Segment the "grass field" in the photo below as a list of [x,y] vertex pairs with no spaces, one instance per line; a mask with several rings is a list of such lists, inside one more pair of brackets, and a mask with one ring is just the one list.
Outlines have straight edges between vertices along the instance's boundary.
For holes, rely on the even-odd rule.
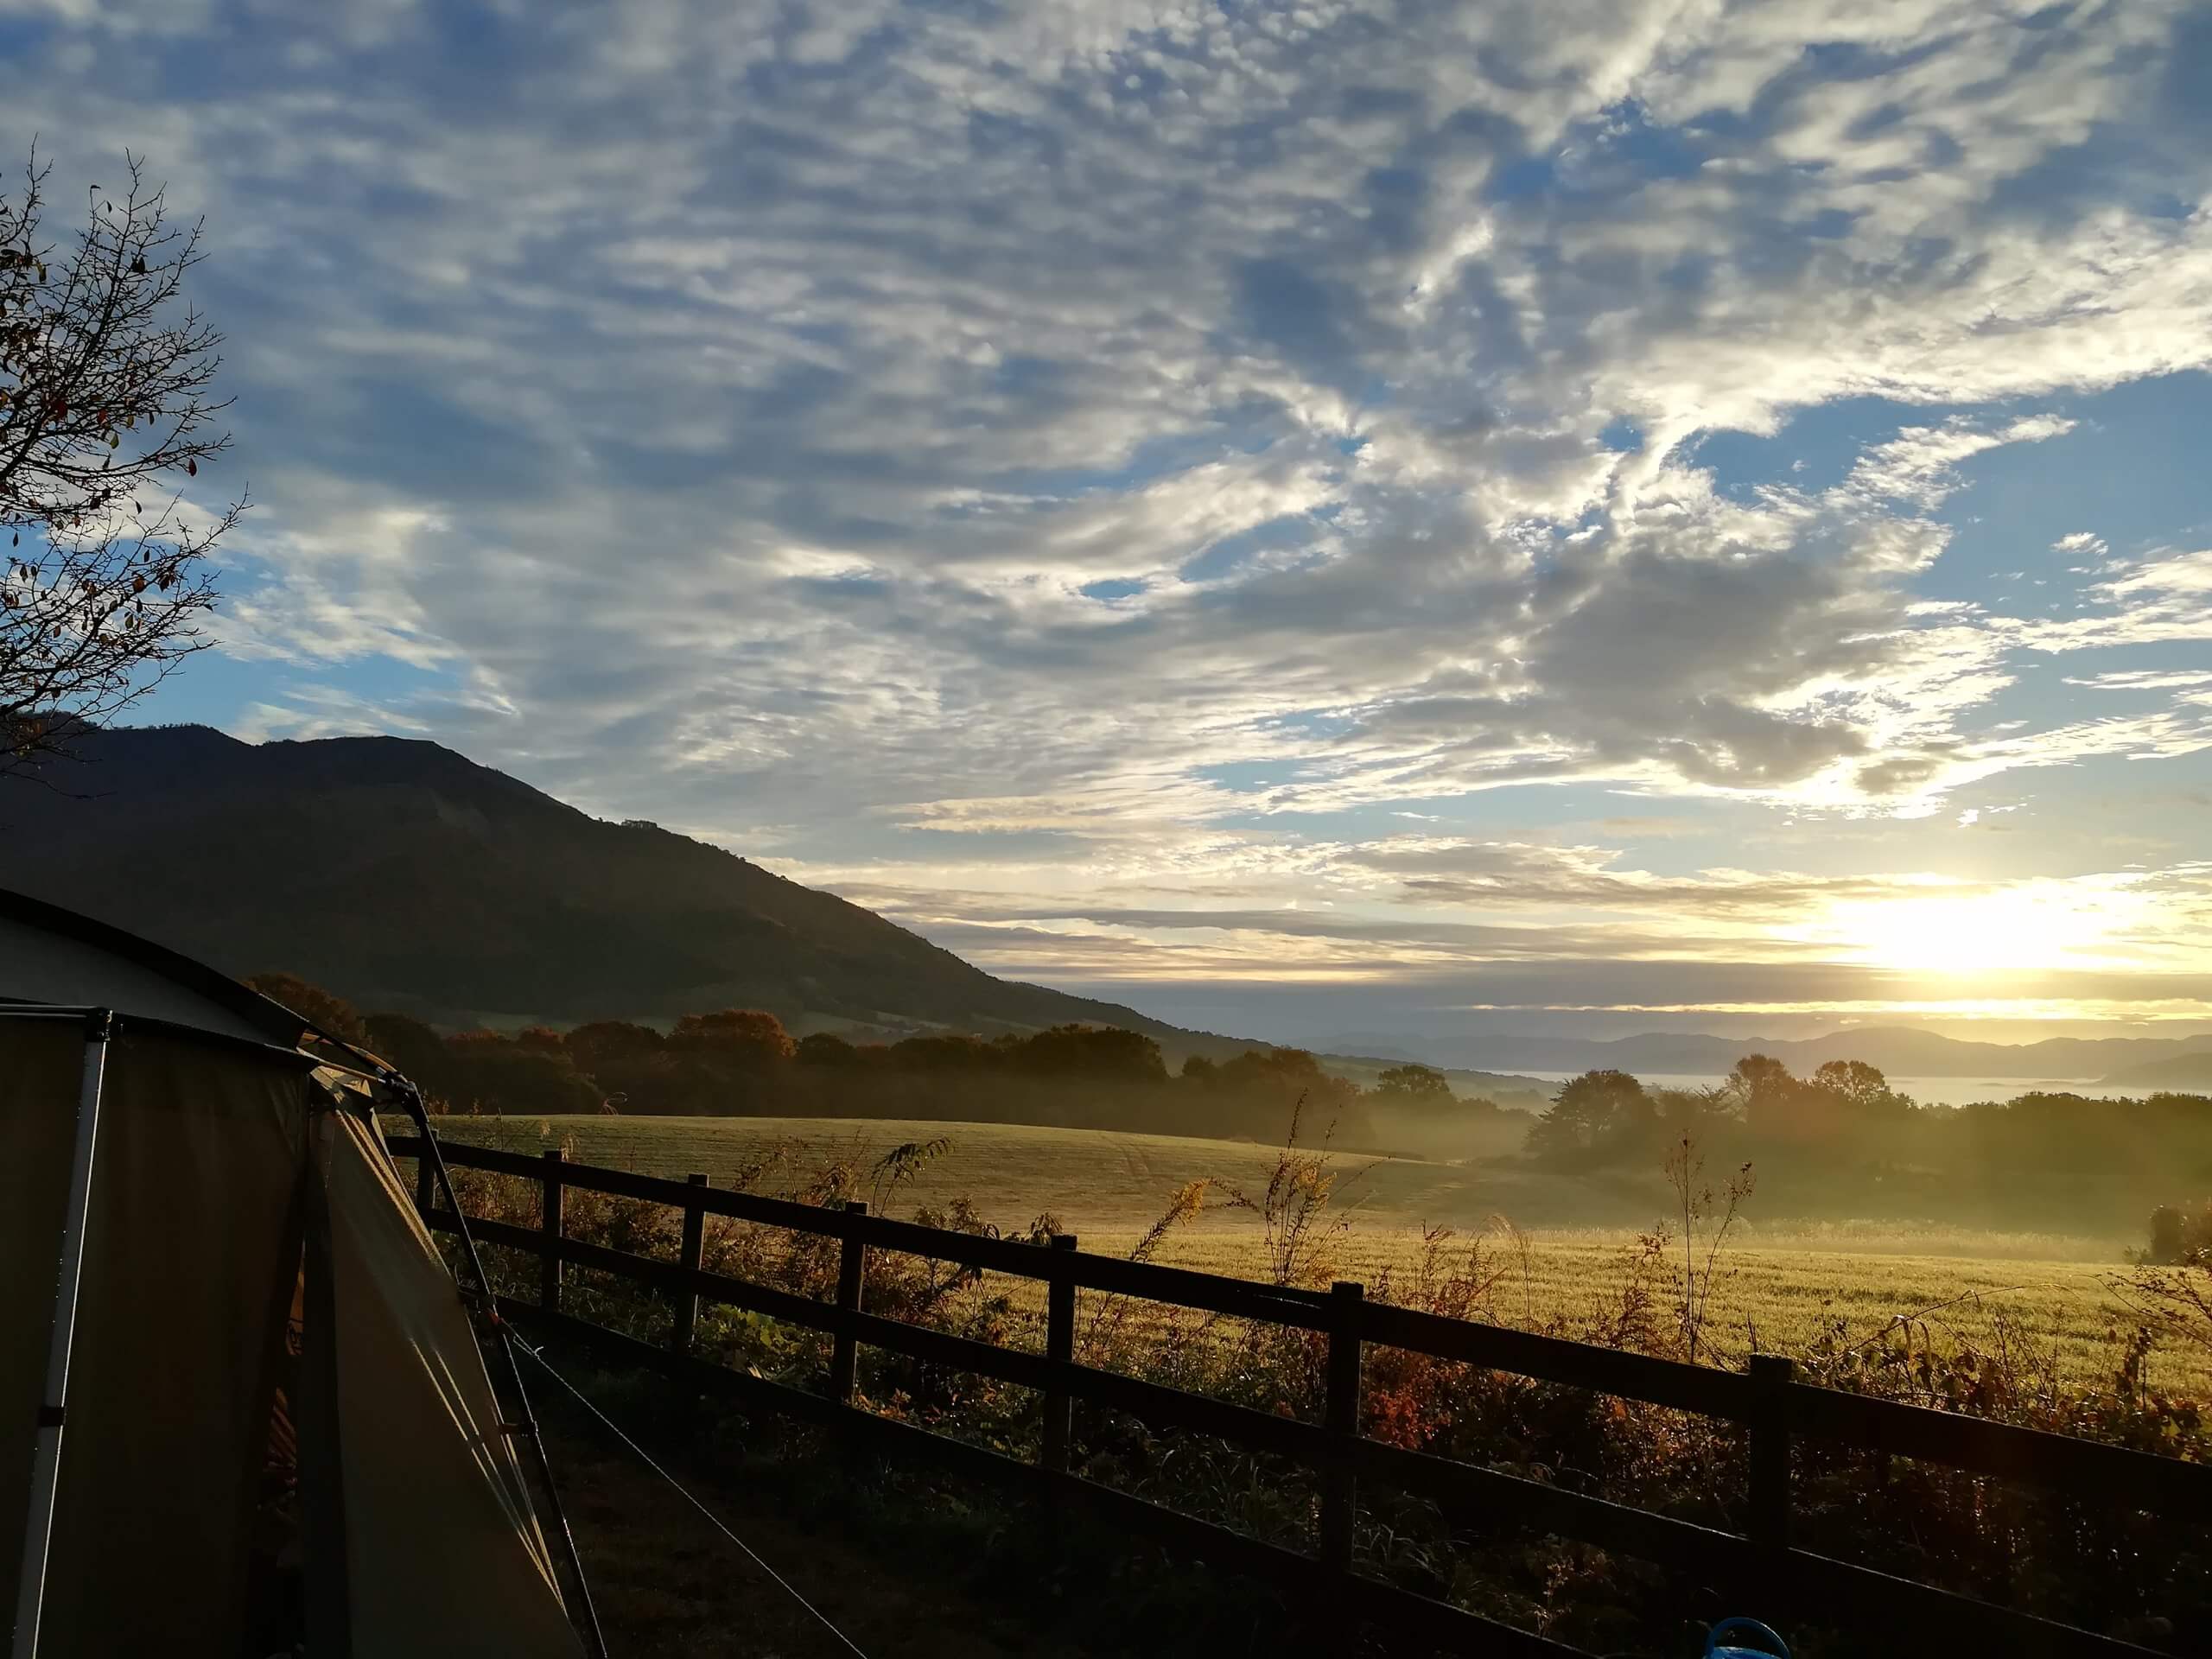
[[[1228,1195],[1264,1187],[1277,1150],[1249,1143],[1002,1125],[781,1118],[447,1118],[440,1128],[449,1137],[524,1150],[567,1143],[577,1160],[671,1176],[700,1171],[721,1181],[773,1150],[786,1161],[759,1184],[773,1191],[836,1157],[869,1166],[890,1147],[943,1137],[950,1144],[887,1205],[893,1214],[964,1195],[985,1218],[1013,1230],[1050,1211],[1091,1251],[1125,1252],[1189,1182],[1214,1182],[1205,1210],[1171,1233],[1156,1260],[1245,1276],[1262,1271],[1258,1222]],[[2063,1370],[2083,1380],[2110,1372],[2113,1329],[2125,1319],[2102,1278],[2121,1264],[2122,1239],[1980,1230],[1892,1221],[1798,1223],[1761,1214],[1755,1194],[1722,1259],[1708,1328],[1724,1361],[1751,1346],[1798,1352],[1840,1321],[1847,1341],[1872,1338],[1899,1316],[1923,1316],[1926,1335],[1939,1344],[2027,1339],[2053,1351]],[[1582,1180],[1503,1166],[1459,1166],[1338,1155],[1335,1201],[1351,1224],[1340,1245],[1341,1275],[1371,1281],[1386,1268],[1402,1275],[1421,1252],[1423,1227],[1450,1226],[1460,1259],[1473,1247],[1496,1276],[1487,1303],[1495,1318],[1517,1325],[1594,1317],[1624,1282],[1638,1231],[1662,1219],[1668,1195],[1661,1178]],[[2212,1396],[2212,1352],[2166,1348],[2152,1357],[2154,1385],[2201,1397]]]

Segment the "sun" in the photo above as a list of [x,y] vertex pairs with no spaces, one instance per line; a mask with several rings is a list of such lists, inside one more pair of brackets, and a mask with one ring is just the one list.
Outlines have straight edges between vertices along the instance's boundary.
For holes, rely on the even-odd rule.
[[1832,937],[1859,963],[1898,971],[1965,977],[2090,965],[2121,921],[2109,892],[2085,893],[2069,883],[2035,883],[1999,888],[1895,897],[1841,905],[1832,919]]

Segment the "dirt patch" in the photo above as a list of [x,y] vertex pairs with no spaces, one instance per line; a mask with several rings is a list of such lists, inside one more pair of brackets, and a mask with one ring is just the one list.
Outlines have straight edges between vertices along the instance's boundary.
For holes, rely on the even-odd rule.
[[[612,1653],[618,1659],[680,1655],[704,1659],[850,1659],[850,1652],[660,1479],[555,1387],[537,1389],[543,1430]],[[655,1440],[652,1454],[853,1641],[868,1659],[1089,1659],[1092,1651],[1046,1635],[915,1564],[858,1546],[812,1520],[800,1518],[766,1489],[722,1475],[702,1458]]]

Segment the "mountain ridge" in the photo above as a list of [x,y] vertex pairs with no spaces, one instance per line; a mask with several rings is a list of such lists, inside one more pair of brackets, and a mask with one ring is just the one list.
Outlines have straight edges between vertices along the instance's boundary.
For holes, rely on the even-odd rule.
[[[204,727],[124,728],[88,735],[83,761],[48,790],[22,789],[0,803],[16,859],[10,885],[155,938],[236,974],[285,965],[360,1003],[463,1023],[480,1017],[558,1020],[664,1015],[730,1001],[846,1022],[1024,1029],[1075,1019],[1176,1033],[1132,1008],[995,977],[874,913],[776,874],[738,855],[642,822],[607,823],[429,741],[371,736],[251,745]],[[117,881],[156,858],[169,869],[162,882]],[[249,906],[223,897],[244,890],[257,896]]]
[[[1173,1066],[1192,1053],[1218,1060],[1270,1044],[1176,1027],[1124,1005],[995,976],[864,907],[775,874],[738,855],[640,819],[605,821],[431,741],[382,736],[248,743],[204,726],[108,728],[80,738],[81,760],[48,775],[54,788],[19,787],[0,795],[0,833],[16,855],[0,883],[126,928],[237,975],[277,969],[297,973],[365,1008],[411,1014],[448,1027],[621,1018],[664,1025],[679,1014],[734,1005],[766,1008],[793,1027],[893,1037],[945,1029],[992,1035],[1072,1022],[1118,1026],[1154,1038]],[[1452,1070],[1454,1084],[1531,1105],[1539,1081]],[[1385,1064],[1370,1057],[1322,1055],[1335,1068],[1367,1082]],[[161,880],[128,879],[154,867]]]
[[2101,1084],[2121,1088],[2178,1090],[2196,1093],[2212,1091],[2212,1049],[2206,1049],[2126,1067],[2098,1080]]

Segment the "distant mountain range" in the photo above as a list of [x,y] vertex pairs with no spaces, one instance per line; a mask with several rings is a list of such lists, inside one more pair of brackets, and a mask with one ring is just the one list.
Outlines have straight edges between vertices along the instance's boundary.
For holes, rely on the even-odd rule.
[[2189,1092],[2212,1092],[2212,1047],[2164,1059],[2128,1066],[2100,1080],[2102,1084],[2120,1088],[2150,1090],[2168,1090]]
[[2212,1031],[2172,1039],[2050,1039],[2022,1046],[1964,1040],[1902,1026],[1847,1028],[1813,1039],[1796,1040],[1656,1033],[1609,1040],[1503,1037],[1469,1046],[1460,1058],[1486,1066],[1554,1073],[1613,1068],[1637,1074],[1720,1075],[1746,1053],[1765,1053],[1802,1073],[1834,1059],[1859,1059],[1898,1077],[1964,1077],[2017,1079],[2113,1078],[2120,1072],[2202,1055],[2212,1066]]

